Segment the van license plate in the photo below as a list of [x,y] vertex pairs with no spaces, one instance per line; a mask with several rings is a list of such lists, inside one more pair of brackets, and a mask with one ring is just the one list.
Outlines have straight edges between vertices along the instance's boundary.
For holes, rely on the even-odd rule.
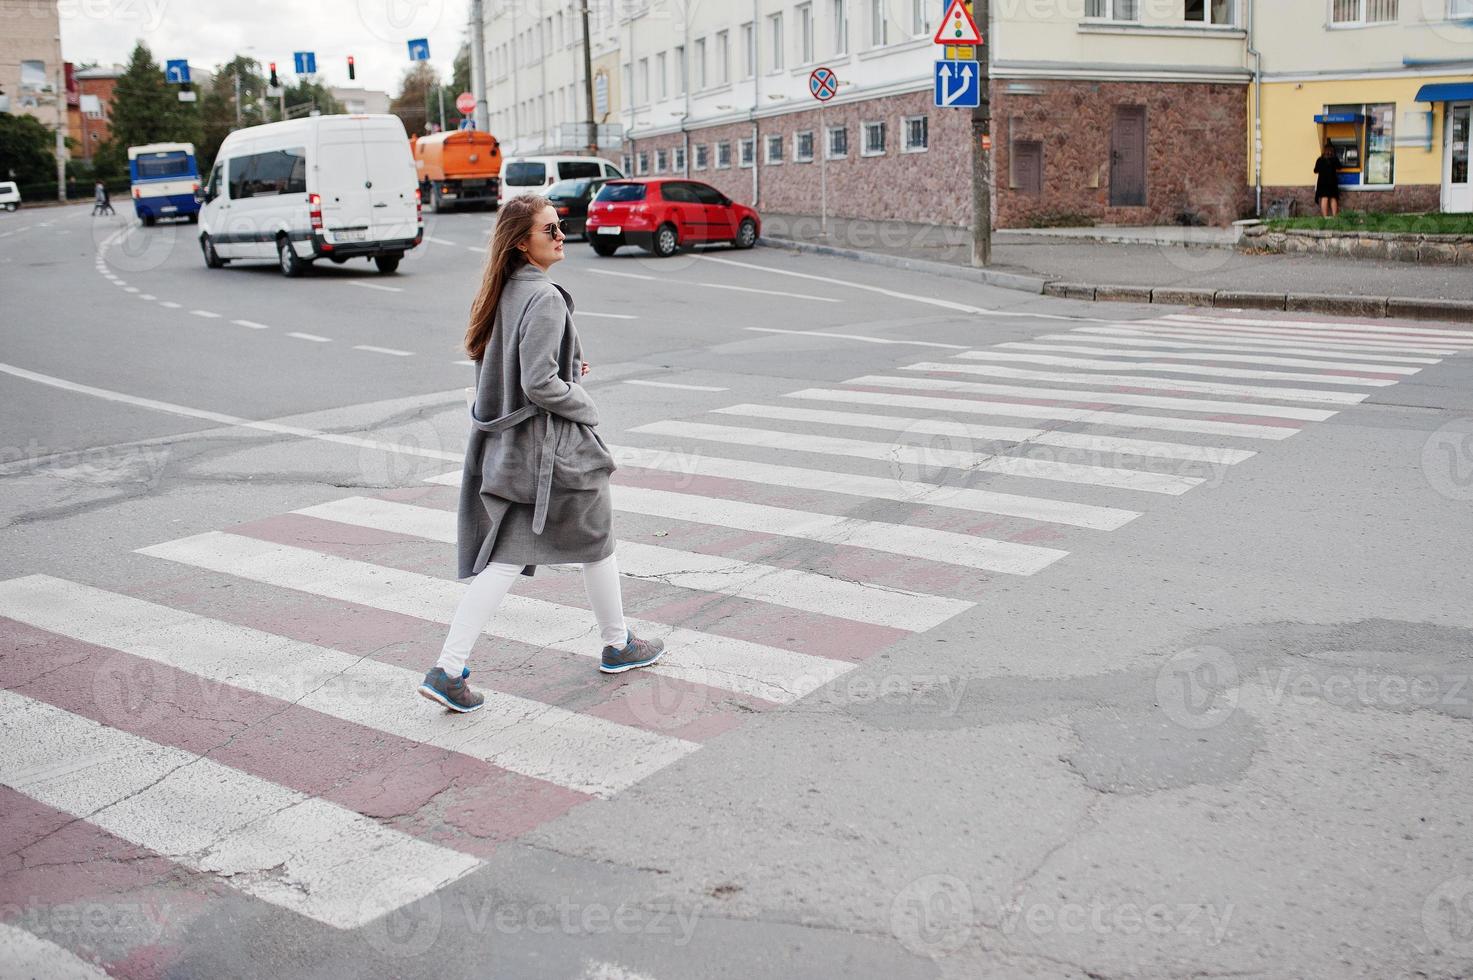
[[177,206],[162,206],[159,210],[163,213],[170,213],[175,212],[178,210]]
[[598,234],[611,235],[617,235],[622,234],[622,226],[602,226],[597,229]]
[[334,233],[335,240],[339,242],[357,242],[366,240],[366,230],[360,229],[356,230],[341,230]]

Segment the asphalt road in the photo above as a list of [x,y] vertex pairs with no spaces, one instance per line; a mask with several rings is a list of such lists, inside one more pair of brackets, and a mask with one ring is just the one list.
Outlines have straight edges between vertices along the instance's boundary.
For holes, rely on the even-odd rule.
[[578,575],[548,568],[518,589],[471,662],[491,705],[471,718],[442,718],[413,694],[454,606],[452,522],[470,371],[457,347],[492,225],[489,214],[427,216],[427,241],[390,277],[359,261],[287,281],[268,263],[206,270],[188,225],[143,229],[75,207],[0,217],[0,977],[547,977],[586,980],[783,977],[1455,977],[1473,975],[1473,565],[1473,333],[1425,323],[1363,323],[1077,304],[771,249],[600,259],[575,241],[554,276],[573,292],[606,442],[617,447],[616,516],[628,614],[672,647],[660,671],[603,678]]

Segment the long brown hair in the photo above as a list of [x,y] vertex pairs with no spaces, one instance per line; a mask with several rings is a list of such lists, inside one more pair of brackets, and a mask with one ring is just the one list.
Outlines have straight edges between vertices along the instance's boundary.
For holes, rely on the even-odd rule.
[[532,233],[535,218],[543,209],[550,206],[548,199],[539,195],[525,195],[513,199],[500,207],[480,290],[472,304],[465,342],[466,353],[473,360],[481,360],[491,339],[498,303],[509,276],[528,262],[526,254],[516,247]]

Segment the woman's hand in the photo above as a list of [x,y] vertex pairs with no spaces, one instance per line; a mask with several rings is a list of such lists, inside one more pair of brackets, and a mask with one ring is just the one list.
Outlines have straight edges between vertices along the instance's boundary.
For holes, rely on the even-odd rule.
[[581,364],[581,376],[586,377],[590,370],[590,366],[586,361]]

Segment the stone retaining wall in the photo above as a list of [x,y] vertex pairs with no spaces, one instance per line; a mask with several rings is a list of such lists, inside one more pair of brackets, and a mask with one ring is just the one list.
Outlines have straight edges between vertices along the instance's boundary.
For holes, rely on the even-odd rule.
[[1473,265],[1473,235],[1442,235],[1407,233],[1340,232],[1302,229],[1290,230],[1273,230],[1264,224],[1247,228],[1238,246],[1241,251],[1277,254],[1316,254],[1329,256],[1452,265]]

